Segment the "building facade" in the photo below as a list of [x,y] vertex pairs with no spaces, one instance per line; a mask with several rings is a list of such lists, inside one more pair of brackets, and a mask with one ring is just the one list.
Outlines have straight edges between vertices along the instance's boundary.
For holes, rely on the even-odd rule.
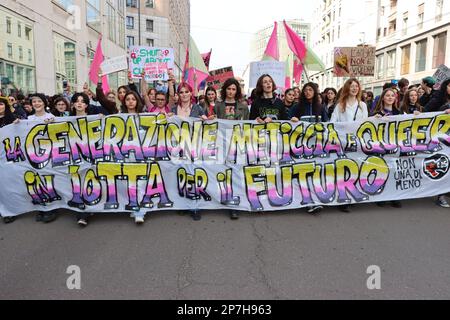
[[[7,78],[15,86],[25,92],[39,91],[48,94],[62,93],[63,89],[63,81],[67,80],[73,90],[81,90],[85,82],[89,82],[88,76],[90,65],[94,56],[99,36],[103,34],[102,48],[106,59],[126,54],[125,33],[125,0],[47,0],[43,1],[23,0],[1,0],[0,5],[0,31],[3,36],[5,30],[8,37],[0,39],[0,75]],[[109,75],[110,87],[115,88],[126,82],[127,75],[126,71]],[[22,81],[22,71],[25,76]]]
[[382,91],[383,84],[394,79],[406,78],[413,84],[420,83],[423,78],[434,74],[437,68],[443,64],[450,66],[450,51],[447,44],[450,40],[450,0],[379,0],[379,18],[377,24],[377,43],[375,77],[370,81],[365,82],[365,86],[378,94]]
[[184,66],[186,50],[189,44],[190,24],[190,0],[126,0],[127,9],[126,20],[127,46],[137,45],[173,48],[175,57],[175,76],[178,78]]
[[378,0],[325,0],[321,1],[315,1],[316,5],[313,16],[311,39],[313,49],[326,66],[325,72],[309,72],[310,81],[317,82],[322,90],[328,87],[340,88],[347,79],[335,77],[333,72],[334,60],[334,48],[339,47],[355,47],[359,45],[365,45],[376,46],[376,29],[378,13]]

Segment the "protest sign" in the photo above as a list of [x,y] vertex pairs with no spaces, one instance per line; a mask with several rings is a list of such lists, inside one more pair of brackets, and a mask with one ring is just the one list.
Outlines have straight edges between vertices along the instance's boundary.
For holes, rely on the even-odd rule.
[[232,78],[234,77],[233,68],[231,67],[226,67],[228,68],[217,69],[219,70],[214,70],[210,72],[210,76],[206,79],[206,86],[208,87],[212,87],[217,90],[220,90],[227,79]]
[[436,81],[436,83],[434,87],[435,90],[439,90],[442,84],[445,80],[450,78],[450,69],[445,65],[440,65],[437,70],[433,77]]
[[128,63],[127,56],[125,55],[105,60],[101,65],[101,70],[103,75],[106,75],[120,71],[129,69],[128,68]]
[[37,121],[23,121],[0,129],[2,144],[0,148],[0,180],[3,184],[0,194],[0,211],[3,216],[14,216],[33,211],[46,211],[62,208],[78,211],[106,213],[169,210],[210,209],[214,210],[229,209],[260,212],[303,208],[315,205],[333,206],[343,204],[376,202],[430,197],[450,192],[450,115],[439,113],[429,113],[416,116],[406,115],[348,123],[292,123],[287,121],[259,124],[254,121],[205,121],[148,114],[61,118],[52,123],[41,123]]
[[131,46],[129,53],[129,61],[130,59],[129,68],[133,79],[141,79],[142,72],[145,71],[145,82],[158,81],[167,81],[169,78],[168,72],[172,69],[173,70],[175,65],[174,60],[174,50],[171,48],[161,48],[141,46]]
[[250,87],[255,88],[258,80],[261,76],[265,74],[269,74],[277,85],[280,86],[284,85],[285,81],[286,71],[286,66],[285,62],[271,61],[261,61],[259,62],[254,62],[250,64]]
[[376,48],[367,46],[361,46],[359,47],[342,47],[334,49],[334,73],[336,77],[359,77],[374,76],[375,64],[375,56]]

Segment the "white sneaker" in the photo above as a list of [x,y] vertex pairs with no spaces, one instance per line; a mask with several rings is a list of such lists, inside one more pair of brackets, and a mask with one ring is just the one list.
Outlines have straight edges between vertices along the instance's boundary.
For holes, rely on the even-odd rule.
[[139,225],[143,224],[145,222],[144,217],[137,217],[136,215],[135,219],[135,223]]
[[311,206],[313,207],[308,207],[307,209],[307,213],[312,214],[310,215],[314,215],[322,211],[323,207],[321,206]]
[[88,223],[86,219],[79,219],[78,221],[78,225],[82,227],[84,227],[88,225]]
[[437,201],[436,204],[444,208],[450,208],[450,205],[445,198],[445,196],[441,195],[443,196],[439,196]]

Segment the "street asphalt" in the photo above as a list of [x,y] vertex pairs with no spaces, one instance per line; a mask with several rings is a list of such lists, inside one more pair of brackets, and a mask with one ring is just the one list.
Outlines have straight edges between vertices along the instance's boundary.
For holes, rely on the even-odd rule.
[[[327,208],[318,216],[310,216],[302,210],[277,213],[257,214],[244,213],[239,221],[230,221],[226,212],[204,212],[202,221],[196,222],[176,212],[162,212],[147,217],[145,225],[138,227],[126,214],[94,216],[86,229],[79,229],[70,213],[62,213],[56,221],[47,225],[35,222],[33,213],[22,216],[13,224],[0,226],[0,299],[181,299],[185,300],[222,299],[240,300],[287,299],[450,299],[450,209],[439,208],[430,198],[403,202],[403,208],[379,207],[374,204],[356,205],[349,214],[341,212],[335,208]],[[367,286],[367,268],[374,265],[381,269],[380,290],[369,290]],[[71,275],[66,272],[69,266],[79,266],[81,273],[81,290],[69,290],[66,283]]]

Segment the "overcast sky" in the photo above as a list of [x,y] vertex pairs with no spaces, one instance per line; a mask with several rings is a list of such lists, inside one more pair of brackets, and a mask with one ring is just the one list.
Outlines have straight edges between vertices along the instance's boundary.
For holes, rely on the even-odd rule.
[[251,62],[250,49],[252,38],[255,32],[271,24],[275,21],[294,19],[303,19],[310,23],[315,0],[228,0],[224,1],[210,0],[191,0],[191,33],[201,52],[206,53],[213,49],[210,68],[212,70],[223,67],[232,66],[236,76],[241,77],[247,65]]

